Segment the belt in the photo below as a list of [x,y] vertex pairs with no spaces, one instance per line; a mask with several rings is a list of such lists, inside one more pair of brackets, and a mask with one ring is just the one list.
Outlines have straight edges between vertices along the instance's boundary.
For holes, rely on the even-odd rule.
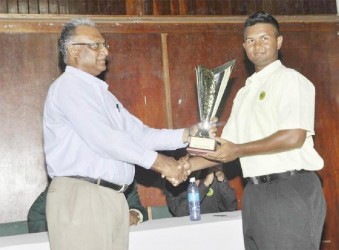
[[105,187],[110,188],[120,193],[125,192],[129,185],[126,184],[122,185],[118,185],[104,180],[99,178],[100,179],[91,178],[91,177],[73,176],[68,176],[66,177],[74,178],[90,182],[91,183],[99,185]]
[[300,173],[305,173],[310,171],[304,170],[293,170],[291,171],[284,172],[282,173],[278,173],[267,175],[258,176],[254,177],[249,177],[245,178],[251,183],[254,184],[258,184],[267,183],[275,181],[282,179],[284,179],[297,174]]

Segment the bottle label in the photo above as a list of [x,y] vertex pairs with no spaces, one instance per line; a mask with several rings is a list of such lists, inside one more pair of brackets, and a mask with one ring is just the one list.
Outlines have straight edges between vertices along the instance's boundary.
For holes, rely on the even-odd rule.
[[193,202],[197,201],[200,202],[200,194],[198,193],[189,193],[188,196],[188,200],[189,202]]

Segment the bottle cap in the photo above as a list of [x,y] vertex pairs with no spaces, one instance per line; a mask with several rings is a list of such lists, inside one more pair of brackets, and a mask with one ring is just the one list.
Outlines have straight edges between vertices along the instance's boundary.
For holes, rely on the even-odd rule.
[[195,182],[195,177],[191,177],[189,180],[189,182]]

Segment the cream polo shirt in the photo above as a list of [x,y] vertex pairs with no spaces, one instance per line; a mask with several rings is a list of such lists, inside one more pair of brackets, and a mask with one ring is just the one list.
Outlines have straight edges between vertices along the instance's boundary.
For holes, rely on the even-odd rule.
[[271,135],[279,130],[292,129],[303,129],[307,131],[307,137],[304,144],[300,149],[296,149],[279,153],[260,155],[241,157],[240,160],[244,177],[250,177],[301,169],[312,170],[320,170],[323,166],[323,160],[315,150],[313,145],[315,105],[315,89],[312,83],[297,71],[284,67],[278,59],[259,72],[255,73],[247,79],[245,86],[239,90],[234,100],[231,114],[229,119],[223,130],[221,137],[234,143],[240,144],[262,139]]

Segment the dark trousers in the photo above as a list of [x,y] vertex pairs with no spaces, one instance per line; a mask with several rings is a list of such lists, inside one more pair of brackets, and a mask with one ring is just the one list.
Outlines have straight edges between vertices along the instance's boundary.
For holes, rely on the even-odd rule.
[[245,249],[276,250],[285,250],[298,249],[302,250],[319,249],[322,231],[326,213],[326,205],[320,181],[317,175],[313,172],[308,172],[295,175],[285,179],[281,179],[270,183],[256,184],[248,183],[244,189],[242,201],[243,230],[245,245]]

